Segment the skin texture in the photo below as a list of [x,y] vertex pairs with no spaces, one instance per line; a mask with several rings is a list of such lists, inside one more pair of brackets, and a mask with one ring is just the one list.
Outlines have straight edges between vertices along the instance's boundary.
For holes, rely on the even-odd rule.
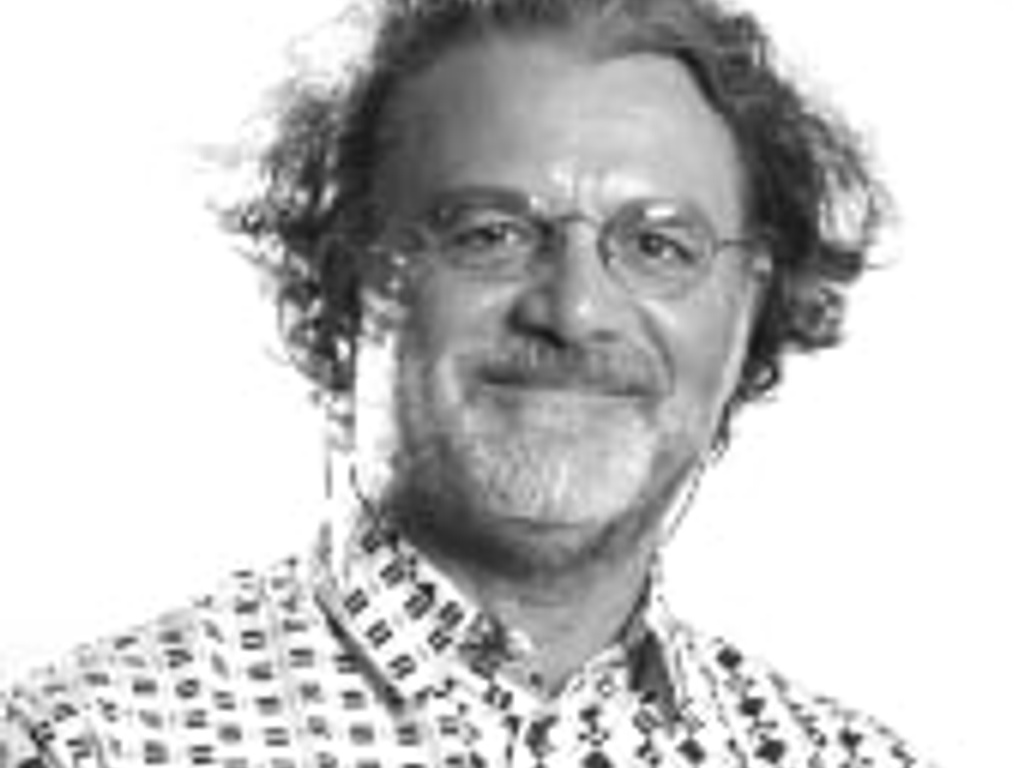
[[[538,667],[554,681],[610,640],[641,590],[667,506],[709,449],[723,403],[736,382],[756,302],[758,281],[740,252],[722,252],[699,285],[681,297],[631,295],[607,272],[597,252],[594,227],[580,222],[542,271],[510,282],[489,283],[417,253],[400,350],[397,401],[402,446],[394,508],[399,522],[458,582],[499,615],[527,630],[542,649]],[[540,198],[554,214],[579,213],[599,222],[635,198],[655,198],[694,206],[726,238],[742,234],[741,173],[732,139],[685,69],[664,58],[633,56],[596,62],[567,40],[492,40],[454,50],[404,86],[389,113],[390,125],[400,138],[383,163],[376,195],[394,233],[423,213],[440,193],[478,185],[515,190]],[[496,380],[488,372],[511,359],[537,361],[566,375],[534,382],[525,363],[523,380],[510,385]],[[579,360],[595,361],[633,384],[626,393],[573,377]]]

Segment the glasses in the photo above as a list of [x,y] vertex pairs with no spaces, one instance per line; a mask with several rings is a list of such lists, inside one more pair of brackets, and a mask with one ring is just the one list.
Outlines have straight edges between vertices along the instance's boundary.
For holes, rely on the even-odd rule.
[[515,282],[539,273],[550,266],[552,256],[566,249],[569,224],[586,223],[597,229],[597,251],[608,273],[629,292],[639,296],[679,296],[699,284],[723,249],[752,247],[752,239],[720,239],[701,211],[670,202],[646,200],[630,201],[602,222],[578,212],[553,215],[544,211],[540,201],[515,191],[489,189],[446,195],[411,230],[417,244],[447,266],[468,277],[490,283]]

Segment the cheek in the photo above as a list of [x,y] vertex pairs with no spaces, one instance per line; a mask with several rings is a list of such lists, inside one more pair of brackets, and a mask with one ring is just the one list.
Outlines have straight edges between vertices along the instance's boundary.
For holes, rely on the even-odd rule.
[[656,321],[657,335],[672,376],[672,391],[668,406],[673,416],[682,418],[692,428],[713,429],[720,413],[735,385],[741,366],[747,338],[746,312],[741,301],[727,301],[694,306],[685,311],[660,316]]
[[463,363],[476,350],[486,348],[500,331],[507,302],[493,291],[485,291],[476,286],[456,283],[442,275],[436,274],[425,278],[414,295],[407,330],[408,351],[428,377],[435,396],[449,400],[464,395],[461,390]]

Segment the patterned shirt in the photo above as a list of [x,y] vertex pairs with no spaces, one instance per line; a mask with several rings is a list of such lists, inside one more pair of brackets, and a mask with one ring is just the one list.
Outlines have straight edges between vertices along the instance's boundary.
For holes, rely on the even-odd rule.
[[221,766],[225,768],[571,768],[646,766],[728,768],[924,768],[899,739],[875,721],[807,693],[724,641],[704,635],[671,617],[655,585],[615,643],[585,664],[555,696],[533,689],[516,670],[530,654],[529,641],[476,608],[410,544],[370,515],[360,515],[336,553],[326,527],[311,557],[290,559],[262,573],[242,572],[212,596],[127,633],[78,649],[62,664],[37,672],[0,699],[0,768],[163,766]]

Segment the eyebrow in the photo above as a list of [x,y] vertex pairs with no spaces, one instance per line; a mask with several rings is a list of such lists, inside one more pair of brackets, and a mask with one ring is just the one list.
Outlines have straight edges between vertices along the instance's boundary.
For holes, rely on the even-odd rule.
[[[447,214],[455,212],[461,207],[492,204],[519,213],[529,214],[554,215],[553,205],[542,197],[519,189],[496,185],[471,184],[446,188],[435,194],[425,208],[425,215],[431,219],[442,218]],[[660,214],[658,219],[683,222],[695,220],[702,225],[714,230],[711,219],[701,205],[692,200],[680,200],[676,198],[638,197],[623,202],[611,213],[612,217],[627,207],[644,206]]]
[[545,208],[540,198],[518,189],[507,187],[483,185],[468,185],[443,189],[432,197],[425,209],[426,215],[430,218],[442,216],[453,209],[470,205],[497,205],[522,213],[544,212]]

